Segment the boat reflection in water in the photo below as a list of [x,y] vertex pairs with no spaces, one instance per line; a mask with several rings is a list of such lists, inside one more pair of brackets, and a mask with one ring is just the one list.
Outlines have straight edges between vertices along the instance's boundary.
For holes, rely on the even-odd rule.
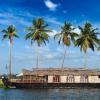
[[100,89],[84,89],[80,88],[82,89],[11,89],[3,90],[5,89],[0,89],[0,100],[100,100]]

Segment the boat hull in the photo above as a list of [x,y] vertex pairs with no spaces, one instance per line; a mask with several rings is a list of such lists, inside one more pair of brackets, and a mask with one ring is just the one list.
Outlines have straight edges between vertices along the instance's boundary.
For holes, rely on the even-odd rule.
[[3,82],[5,86],[9,87],[22,88],[100,88],[100,83],[32,83],[26,82],[28,83],[23,82],[25,83],[21,82],[12,82],[7,79],[3,79],[2,82]]
[[10,82],[10,86],[18,88],[100,88],[100,83],[16,83],[12,82],[11,84]]

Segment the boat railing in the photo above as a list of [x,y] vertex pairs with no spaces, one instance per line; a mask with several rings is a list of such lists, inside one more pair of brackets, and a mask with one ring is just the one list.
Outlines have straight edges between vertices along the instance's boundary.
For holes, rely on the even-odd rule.
[[16,80],[16,83],[46,83],[46,81],[44,80],[27,80],[23,79],[25,80]]

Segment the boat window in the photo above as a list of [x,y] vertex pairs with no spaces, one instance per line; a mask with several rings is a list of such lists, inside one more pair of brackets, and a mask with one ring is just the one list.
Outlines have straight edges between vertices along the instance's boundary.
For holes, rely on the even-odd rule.
[[81,75],[80,80],[81,83],[88,83],[88,75]]
[[75,82],[75,78],[74,75],[67,75],[67,80],[66,78],[67,83],[74,83]]
[[54,76],[53,77],[53,82],[60,82],[60,76],[58,75]]
[[100,75],[97,77],[100,78]]

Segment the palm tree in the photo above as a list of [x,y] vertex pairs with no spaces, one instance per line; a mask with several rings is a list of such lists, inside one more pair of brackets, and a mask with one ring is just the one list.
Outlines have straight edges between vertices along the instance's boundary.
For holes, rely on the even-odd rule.
[[85,54],[85,62],[84,66],[87,67],[87,59],[86,55],[87,51],[89,48],[93,51],[95,50],[95,46],[96,48],[98,44],[99,46],[99,40],[97,36],[99,33],[97,32],[98,28],[96,28],[94,29],[90,23],[86,22],[84,26],[85,27],[81,27],[79,26],[80,31],[81,31],[78,38],[75,43],[76,46],[80,47],[80,51],[83,51]]
[[44,20],[42,18],[38,18],[38,19],[33,20],[32,26],[27,28],[28,33],[26,34],[25,39],[28,40],[26,39],[31,39],[31,44],[34,42],[38,43],[37,44],[37,57],[36,64],[36,68],[38,68],[38,47],[39,47],[44,43],[46,46],[46,41],[47,43],[49,37],[47,33],[52,31],[48,29],[48,24],[46,24]]
[[13,39],[14,37],[19,38],[19,36],[15,33],[17,32],[15,27],[13,25],[9,25],[7,29],[2,30],[3,34],[2,40],[4,41],[7,37],[9,40],[9,80],[11,77],[11,71],[12,63],[11,59],[12,53],[11,52],[11,48],[13,41]]
[[61,32],[56,34],[54,37],[54,39],[57,38],[58,39],[58,43],[61,44],[62,42],[65,47],[64,54],[61,67],[63,68],[64,64],[64,62],[66,55],[66,47],[69,47],[72,41],[73,43],[75,41],[75,37],[78,36],[77,34],[72,31],[76,28],[73,28],[71,23],[69,23],[65,22],[63,26],[61,28]]

